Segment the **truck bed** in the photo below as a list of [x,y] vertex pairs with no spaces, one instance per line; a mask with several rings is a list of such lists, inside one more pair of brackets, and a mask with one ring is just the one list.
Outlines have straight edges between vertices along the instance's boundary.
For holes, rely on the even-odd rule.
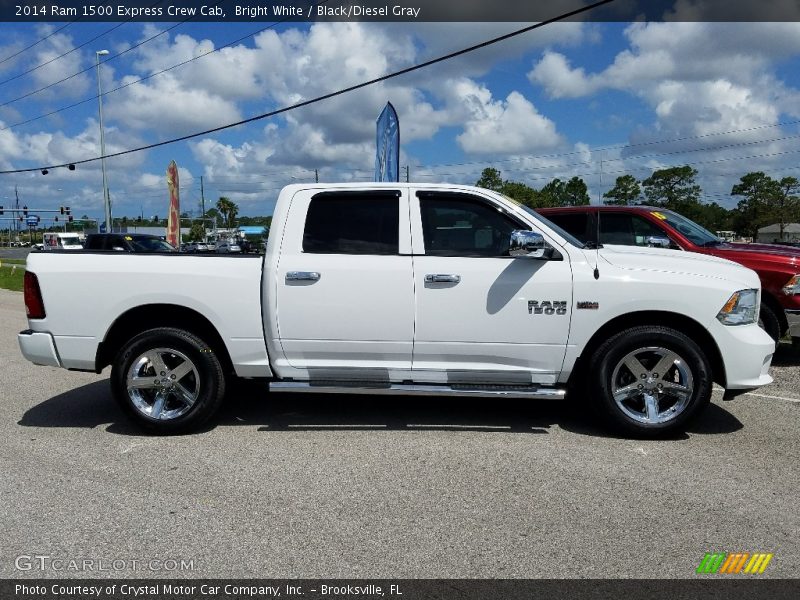
[[53,251],[30,253],[26,269],[36,275],[45,301],[46,319],[30,321],[32,331],[55,332],[54,341],[61,366],[72,369],[95,370],[99,344],[105,339],[114,324],[134,310],[136,319],[151,319],[155,324],[161,314],[179,306],[215,325],[228,351],[236,374],[245,377],[265,377],[270,375],[262,325],[261,302],[261,281],[263,257],[256,255],[129,254],[86,251]]

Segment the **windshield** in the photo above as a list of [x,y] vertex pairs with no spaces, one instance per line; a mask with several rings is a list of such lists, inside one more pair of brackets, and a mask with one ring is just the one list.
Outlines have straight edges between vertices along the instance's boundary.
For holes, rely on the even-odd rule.
[[655,211],[651,213],[658,218],[664,220],[676,230],[698,246],[705,246],[721,244],[722,240],[699,225],[687,218],[679,214],[666,210],[661,211]]
[[80,247],[82,246],[80,242],[79,238],[75,237],[76,238],[63,238],[62,236],[61,241],[63,247]]

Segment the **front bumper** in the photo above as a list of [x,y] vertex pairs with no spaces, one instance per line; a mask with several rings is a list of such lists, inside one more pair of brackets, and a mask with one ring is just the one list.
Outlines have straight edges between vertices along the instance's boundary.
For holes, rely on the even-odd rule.
[[785,314],[788,322],[789,330],[789,335],[794,338],[800,337],[800,309],[786,309]]
[[725,326],[715,320],[713,335],[719,347],[725,370],[726,390],[756,389],[774,381],[769,374],[769,369],[775,349],[775,344],[771,337],[756,324],[740,326]]
[[18,333],[18,342],[22,353],[25,358],[36,365],[62,367],[60,359],[58,355],[52,335],[49,333],[35,332],[30,330],[26,330]]

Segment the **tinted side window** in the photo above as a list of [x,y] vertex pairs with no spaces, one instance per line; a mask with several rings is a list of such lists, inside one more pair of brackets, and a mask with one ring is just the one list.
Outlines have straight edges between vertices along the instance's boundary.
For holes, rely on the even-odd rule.
[[637,215],[617,213],[604,213],[600,212],[600,229],[601,243],[636,246],[648,246],[648,238],[668,238],[667,234],[651,222]]
[[491,257],[508,256],[511,231],[530,228],[506,215],[501,210],[478,198],[460,197],[456,195],[445,195],[427,194],[420,198],[421,215],[426,255],[438,256],[462,256]]
[[600,244],[635,245],[635,238],[631,216],[626,214],[616,213],[603,213],[601,212],[599,216],[600,220]]
[[306,219],[303,241],[303,251],[309,253],[340,254],[373,254],[380,255],[399,253],[399,198],[395,195],[358,193],[359,194],[320,194],[311,199]]
[[[632,215],[632,221],[635,238],[635,242],[637,246],[648,246],[647,238],[660,238],[669,240],[669,237],[665,231],[647,219],[637,215]],[[678,248],[675,244],[670,241],[669,248]]]
[[590,241],[592,237],[589,233],[589,213],[579,212],[571,212],[567,213],[548,213],[545,217],[572,235],[583,243]]

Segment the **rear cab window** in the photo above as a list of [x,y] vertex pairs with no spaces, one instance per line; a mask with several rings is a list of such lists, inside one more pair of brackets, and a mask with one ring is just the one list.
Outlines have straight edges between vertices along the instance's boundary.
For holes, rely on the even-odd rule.
[[323,192],[311,197],[306,217],[301,248],[304,253],[321,254],[393,255],[399,254],[399,214],[400,198],[397,192],[380,190],[360,192]]

